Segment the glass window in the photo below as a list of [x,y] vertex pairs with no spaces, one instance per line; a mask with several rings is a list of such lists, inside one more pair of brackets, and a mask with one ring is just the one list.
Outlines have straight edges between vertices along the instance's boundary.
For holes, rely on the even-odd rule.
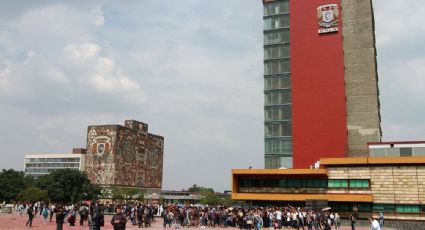
[[291,103],[291,94],[290,90],[283,90],[279,91],[269,92],[265,93],[265,104],[268,105],[274,105],[287,104]]
[[271,121],[290,120],[292,117],[291,108],[292,107],[288,105],[288,106],[275,107],[267,108],[265,110],[265,120],[267,121]]
[[399,157],[400,155],[400,149],[398,148],[390,148],[386,149],[387,156],[390,157]]
[[264,19],[264,30],[278,29],[280,28],[289,27],[289,16],[287,15],[279,15],[281,16],[277,16]]
[[266,131],[266,137],[275,137],[292,136],[292,124],[289,120],[288,122],[283,122],[266,124],[265,133]]
[[369,186],[369,180],[350,180],[350,187],[353,188],[368,188]]
[[[293,166],[293,158],[291,157],[281,157],[281,167],[288,168],[292,168]],[[292,147],[291,148],[292,150]]]
[[290,48],[289,44],[282,44],[284,45],[272,46],[266,47],[264,50],[264,59],[270,59],[285,58],[289,58],[290,56]]
[[264,4],[264,16],[274,15],[279,13],[279,9],[280,9],[278,5],[278,2],[272,2]]
[[286,76],[276,76],[266,77],[265,80],[265,90],[282,89],[289,89],[291,86],[291,81],[290,77],[285,75]]
[[371,204],[363,203],[361,203],[357,205],[359,213],[360,212],[370,212],[371,210]]
[[289,15],[287,14],[283,15],[281,15],[279,16],[277,28],[285,28],[289,27]]
[[279,12],[282,13],[288,13],[289,11],[289,1],[287,0],[283,1],[279,1]]
[[412,155],[412,148],[400,148],[400,156],[403,157],[411,157]]
[[330,179],[332,180],[328,180],[328,187],[333,188],[344,188],[348,187],[348,181],[344,179]]
[[386,156],[386,152],[385,149],[381,148],[377,148],[377,149],[372,148],[371,150],[370,148],[371,156],[374,157],[384,157]]
[[268,18],[264,19],[264,30],[269,30],[273,28],[275,26],[271,26],[273,25],[271,24],[275,22],[271,20],[274,18]]
[[396,209],[395,205],[391,204],[373,204],[373,211],[380,212],[394,212]]
[[414,148],[413,149],[413,156],[425,156],[425,147],[416,147]]
[[286,187],[286,180],[285,179],[281,179],[280,181],[279,179],[279,187]]
[[264,33],[264,44],[268,44],[281,43],[288,43],[290,40],[290,35],[289,30],[283,29],[285,30],[273,31],[268,31]]

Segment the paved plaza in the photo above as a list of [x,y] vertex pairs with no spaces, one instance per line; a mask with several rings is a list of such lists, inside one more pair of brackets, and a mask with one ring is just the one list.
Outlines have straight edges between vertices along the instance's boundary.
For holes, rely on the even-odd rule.
[[[49,230],[56,230],[56,225],[53,221],[46,224],[43,223],[41,216],[38,216],[34,219],[32,228],[25,227],[26,220],[27,222],[27,217],[25,216],[22,217],[17,214],[0,214],[0,230],[22,230],[26,229]],[[77,218],[76,226],[68,226],[65,222],[63,229],[66,230],[88,230],[87,222],[85,222],[85,226],[81,227],[78,222],[80,217]],[[105,226],[101,229],[109,230],[114,229],[110,223],[112,216],[105,216]],[[157,222],[152,225],[149,229],[163,229],[162,223],[162,219],[157,217]],[[126,229],[137,229],[139,228],[128,223]],[[369,227],[356,227],[356,230],[369,230]],[[352,228],[345,226],[340,229],[348,230]],[[223,228],[217,228],[215,229],[225,229]],[[385,230],[389,230],[391,229],[385,228]],[[226,229],[231,229],[230,227]]]

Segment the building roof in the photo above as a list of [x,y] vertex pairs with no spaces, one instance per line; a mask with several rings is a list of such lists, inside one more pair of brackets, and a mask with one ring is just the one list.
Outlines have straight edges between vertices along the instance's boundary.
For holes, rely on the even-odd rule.
[[373,194],[295,194],[291,193],[285,194],[258,193],[257,193],[232,193],[232,199],[239,200],[263,200],[286,201],[294,201],[317,200],[325,200],[337,202],[373,202]]
[[41,154],[41,153],[39,154],[28,154],[24,157],[27,158],[79,158],[85,156],[82,154],[74,154],[70,153],[66,154],[51,154],[47,153]]
[[258,175],[267,175],[271,174],[276,175],[326,175],[326,170],[324,169],[232,169],[232,174],[235,175],[253,175],[251,174]]
[[323,165],[327,166],[332,165],[402,165],[421,164],[425,165],[425,157],[360,157],[358,158],[326,158],[320,159],[320,164]]

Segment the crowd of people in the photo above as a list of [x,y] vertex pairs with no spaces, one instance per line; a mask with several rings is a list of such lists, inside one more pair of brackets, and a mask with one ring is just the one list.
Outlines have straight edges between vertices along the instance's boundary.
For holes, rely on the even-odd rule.
[[[46,204],[42,202],[27,204],[17,204],[16,209],[20,216],[27,214],[28,218],[26,225],[31,227],[34,217],[38,215],[42,217],[44,224],[52,222],[53,216],[57,226],[57,230],[62,230],[62,226],[66,221],[69,226],[74,226],[79,216],[79,223],[82,227],[86,221],[90,230],[100,230],[105,223],[104,214],[114,210],[114,215],[111,220],[111,224],[117,230],[124,230],[126,225],[129,224],[143,228],[149,228],[153,222],[156,222],[155,215],[160,216],[163,220],[163,227],[176,229],[183,228],[197,227],[201,228],[232,227],[251,230],[259,230],[263,228],[274,229],[294,229],[323,230],[340,229],[341,225],[341,217],[336,213],[329,210],[308,210],[303,208],[287,206],[286,207],[258,208],[227,207],[217,206],[172,205],[164,206],[161,205],[153,206],[140,203],[132,205],[128,205],[109,207],[103,206],[98,203],[72,205],[66,206],[59,204]],[[383,214],[379,221],[369,217],[369,219],[374,230],[380,230],[383,224]],[[355,211],[349,218],[352,229],[355,230],[358,215]]]
[[340,229],[341,220],[338,213],[308,210],[300,208],[291,207],[259,208],[254,209],[233,207],[200,207],[172,205],[165,208],[162,214],[164,229],[165,227],[178,229],[182,227],[199,227],[203,228],[226,227],[228,226],[243,229],[253,229],[258,230],[262,228],[276,229],[280,229],[284,228],[289,229],[330,229],[333,225],[336,229]]
[[36,202],[34,203],[20,203],[15,206],[16,211],[18,212],[20,216],[28,215],[28,221],[26,222],[26,226],[31,227],[35,217],[41,216],[44,224],[54,221],[57,226],[57,230],[62,230],[63,226],[65,222],[70,226],[74,226],[77,220],[77,216],[79,216],[79,223],[82,227],[87,220],[87,224],[91,230],[100,230],[100,227],[104,225],[104,216],[102,212],[98,203],[72,205],[52,204],[41,202]]
[[150,227],[151,223],[155,221],[154,215],[158,212],[158,207],[154,207],[140,203],[136,205],[110,206],[106,206],[96,203],[87,204],[85,203],[73,205],[50,204],[42,202],[36,202],[34,203],[20,203],[15,206],[15,210],[18,212],[20,216],[28,215],[28,221],[26,222],[26,226],[31,227],[34,219],[37,216],[41,216],[44,224],[54,221],[57,226],[57,230],[62,230],[64,223],[66,223],[70,226],[75,226],[78,218],[81,226],[86,222],[90,230],[100,230],[105,223],[104,214],[112,212],[114,215],[110,223],[118,230],[125,229],[125,225],[127,224],[127,219],[133,225],[138,225],[139,228],[144,227]]

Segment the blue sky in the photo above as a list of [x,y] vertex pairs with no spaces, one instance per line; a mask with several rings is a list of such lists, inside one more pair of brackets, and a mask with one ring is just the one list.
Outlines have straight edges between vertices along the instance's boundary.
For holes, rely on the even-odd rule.
[[[30,153],[68,153],[74,147],[85,147],[87,125],[102,124],[122,124],[125,119],[134,119],[148,123],[150,132],[165,136],[164,189],[185,189],[195,183],[221,190],[230,189],[230,168],[263,167],[263,123],[262,6],[259,0],[225,0],[101,1],[82,1],[1,1],[0,18],[0,122],[1,168],[23,169],[24,155]],[[394,1],[374,0],[375,14],[383,140],[425,140],[424,102],[425,68],[425,30],[424,23],[425,2],[417,0]]]

